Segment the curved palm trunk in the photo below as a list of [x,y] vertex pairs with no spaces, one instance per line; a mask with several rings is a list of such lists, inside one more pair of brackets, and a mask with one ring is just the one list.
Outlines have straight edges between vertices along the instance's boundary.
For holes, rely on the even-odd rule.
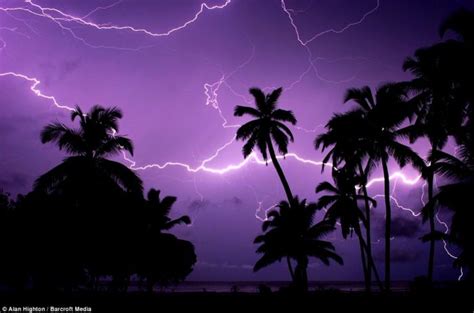
[[287,262],[288,266],[292,281],[295,282],[295,275],[292,267],[291,260],[289,256],[287,256]]
[[[435,243],[435,239],[431,237],[430,244],[429,256],[428,269],[428,281],[432,283],[433,277],[434,265]],[[431,202],[433,198],[434,180],[434,174],[430,167],[429,173],[429,177],[427,178],[428,188],[428,201]],[[429,212],[429,216],[430,232],[433,234],[435,230],[435,225],[434,206]]]
[[391,254],[390,250],[391,230],[391,208],[390,187],[389,172],[387,164],[387,159],[385,156],[382,161],[384,180],[384,193],[386,213],[385,230],[385,292],[390,292],[391,287],[391,283],[390,279],[391,275],[391,263],[390,265],[391,260],[390,256]]
[[[375,278],[380,290],[383,291],[384,289],[384,287],[381,281],[376,267],[375,266],[375,262],[373,261],[373,257],[370,255],[368,255],[368,263],[374,274]],[[364,244],[364,248],[367,252],[367,246],[365,242],[363,240],[362,243]]]
[[296,287],[298,291],[304,292],[308,291],[308,281],[307,274],[308,258],[306,257],[302,257],[297,259],[297,265],[295,269],[295,271]]
[[[362,185],[362,191],[365,198],[365,202],[366,230],[366,234],[367,250],[366,248],[367,256],[367,268],[369,269],[367,273],[367,279],[369,283],[366,287],[368,292],[371,293],[372,272],[370,269],[374,266],[373,263],[372,254],[371,231],[371,226],[370,205],[368,199],[368,194],[365,181]],[[365,175],[364,170],[361,163],[359,163],[359,171],[366,179]]]
[[276,157],[276,156],[271,139],[268,139],[267,142],[268,147],[270,156],[273,164],[279,176],[285,191],[287,197],[290,204],[290,206],[293,201],[293,198],[291,190],[287,180],[279,163]]
[[[368,273],[373,271],[376,281],[381,291],[383,290],[383,286],[374,263],[373,260],[372,255],[368,254],[368,247],[362,236],[360,229],[358,229],[358,233],[356,229],[356,234],[359,238],[359,242],[362,247],[367,254],[367,269]],[[371,285],[371,281],[369,281],[370,286]]]
[[370,268],[368,271],[366,257],[366,252],[364,248],[364,246],[362,242],[363,240],[360,230],[358,231],[356,231],[357,236],[359,240],[360,251],[361,255],[361,260],[363,271],[365,286],[366,291],[369,292],[370,288],[370,283],[371,283],[368,278],[368,272],[370,272]]

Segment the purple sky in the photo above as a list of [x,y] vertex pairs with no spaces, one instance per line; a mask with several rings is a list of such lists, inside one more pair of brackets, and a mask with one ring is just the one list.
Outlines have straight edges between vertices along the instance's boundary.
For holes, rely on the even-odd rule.
[[[134,160],[136,169],[151,164],[162,166],[138,171],[147,188],[153,187],[179,197],[174,214],[189,214],[194,221],[192,226],[176,228],[174,233],[195,243],[199,261],[189,280],[281,280],[290,279],[284,264],[272,266],[256,274],[250,270],[257,259],[252,241],[259,232],[264,210],[285,197],[273,167],[258,164],[253,160],[242,166],[241,142],[230,143],[236,130],[232,125],[244,122],[232,116],[233,106],[250,101],[247,89],[254,86],[269,89],[281,86],[285,89],[280,104],[283,108],[294,110],[299,126],[293,129],[296,139],[289,149],[303,159],[298,160],[290,156],[281,164],[295,193],[312,201],[317,200],[313,190],[318,183],[331,177],[320,174],[320,166],[300,160],[320,161],[322,155],[313,149],[312,141],[332,114],[350,107],[341,103],[346,88],[368,85],[375,87],[383,82],[410,78],[401,69],[402,61],[417,48],[438,41],[437,28],[443,17],[459,6],[474,7],[474,1],[435,0],[431,1],[367,0],[285,0],[207,0],[207,7],[195,0],[85,1],[29,1],[0,0],[0,187],[14,194],[30,190],[34,179],[59,162],[65,156],[53,146],[40,144],[39,136],[40,129],[51,120],[68,121],[69,112],[54,105],[72,106],[79,104],[85,111],[95,104],[120,107],[124,112],[120,133],[128,135],[136,145]],[[393,279],[410,279],[426,272],[428,246],[416,239],[424,232],[419,217],[413,217],[407,207],[419,212],[422,182],[407,186],[397,179],[392,181],[398,206],[394,204]],[[357,240],[342,240],[339,232],[330,235],[346,265],[326,267],[316,262],[309,269],[310,279],[335,280],[362,280]],[[456,279],[460,273],[452,268],[452,260],[438,244],[435,275],[439,279]],[[382,238],[383,198],[378,198],[380,206],[374,210],[374,237]],[[383,243],[374,242],[374,255],[382,262]],[[381,183],[373,183],[369,193],[375,195],[381,192]],[[417,173],[407,167],[403,172],[410,179],[416,178]],[[32,92],[33,77],[41,82],[35,89],[42,91],[39,95]],[[427,146],[422,142],[416,146],[422,155]],[[229,165],[240,168],[222,173]]]

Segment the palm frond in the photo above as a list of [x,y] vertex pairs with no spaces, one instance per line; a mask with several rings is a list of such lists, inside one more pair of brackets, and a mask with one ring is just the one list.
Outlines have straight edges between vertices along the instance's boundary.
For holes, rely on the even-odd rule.
[[261,89],[257,88],[253,87],[255,88],[250,88],[249,93],[254,97],[256,106],[259,112],[265,112],[266,108],[266,97],[264,93]]
[[276,262],[280,260],[282,256],[277,255],[270,253],[265,253],[256,263],[253,269],[254,272],[256,272],[263,268]]
[[344,103],[345,103],[352,100],[356,103],[362,108],[367,111],[370,111],[373,105],[373,100],[372,93],[369,86],[365,86],[359,89],[357,88],[351,88],[346,91],[344,97]]
[[325,181],[318,184],[318,186],[316,188],[316,193],[323,192],[331,192],[335,194],[339,194],[339,190],[329,182]]
[[99,149],[97,149],[96,154],[98,156],[103,156],[116,154],[124,150],[129,152],[133,157],[134,146],[133,148],[133,143],[129,138],[121,136],[110,136],[107,140],[100,145]]
[[244,124],[238,128],[236,135],[236,139],[239,140],[245,140],[252,136],[254,133],[258,132],[260,128],[260,124],[259,120],[253,120]]
[[278,100],[281,94],[283,89],[281,87],[274,90],[269,94],[267,94],[266,99],[266,109],[268,113],[272,112],[276,109],[277,103]]
[[288,146],[289,140],[287,135],[282,131],[278,128],[273,128],[271,132],[271,135],[274,142],[275,142],[278,149],[281,154],[284,155],[288,153]]
[[182,216],[179,218],[175,219],[168,222],[163,226],[163,230],[168,230],[172,228],[177,225],[182,224],[189,225],[191,224],[191,220],[189,216],[185,215],[186,216]]
[[234,116],[240,117],[245,115],[249,115],[256,118],[260,118],[261,117],[261,113],[256,109],[251,107],[237,105],[234,109]]
[[288,122],[294,125],[298,122],[297,121],[295,117],[293,112],[289,110],[277,109],[271,113],[271,117],[275,120],[283,122]]
[[48,171],[35,180],[33,187],[35,191],[39,191],[41,192],[48,193],[56,189],[63,182],[67,179],[71,178],[71,174],[78,171],[82,171],[84,168],[84,158],[76,156],[74,157],[68,157],[61,163],[52,169]]
[[103,171],[106,175],[112,179],[123,188],[127,191],[139,194],[141,194],[143,190],[143,184],[141,180],[137,174],[121,163],[105,159],[100,159],[98,165],[101,171]]

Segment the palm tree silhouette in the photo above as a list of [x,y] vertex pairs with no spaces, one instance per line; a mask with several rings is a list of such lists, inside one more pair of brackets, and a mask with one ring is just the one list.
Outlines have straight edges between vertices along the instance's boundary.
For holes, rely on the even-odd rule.
[[358,105],[366,122],[362,135],[359,139],[361,144],[366,150],[368,156],[372,162],[381,163],[383,171],[384,181],[384,191],[386,220],[385,227],[385,290],[389,293],[391,285],[390,279],[391,275],[390,258],[391,218],[390,177],[388,166],[388,162],[391,155],[401,168],[409,163],[419,170],[423,169],[425,165],[422,159],[410,148],[397,141],[398,133],[398,127],[405,121],[407,117],[413,114],[414,110],[408,101],[405,91],[406,87],[402,85],[389,83],[379,87],[374,95],[369,87],[364,87],[360,89],[349,89],[346,93],[345,98],[345,102],[352,101]]
[[177,199],[176,197],[172,196],[167,196],[160,200],[160,190],[152,189],[148,191],[146,204],[147,220],[149,224],[149,229],[154,232],[159,233],[169,230],[175,226],[179,224],[183,224],[187,225],[191,224],[191,220],[189,216],[185,215],[175,219],[171,219],[168,215],[169,215],[173,206]]
[[[434,197],[434,177],[438,152],[443,149],[451,135],[458,135],[462,134],[459,127],[465,118],[465,99],[474,100],[472,89],[472,70],[474,69],[472,59],[473,50],[472,41],[474,37],[474,13],[461,8],[449,16],[440,26],[440,35],[443,36],[449,29],[458,34],[461,40],[450,40],[433,45],[427,48],[418,49],[412,57],[407,58],[403,65],[403,69],[412,73],[416,77],[408,82],[407,86],[415,94],[411,101],[417,108],[417,117],[414,123],[406,128],[401,132],[413,142],[420,137],[427,137],[431,146],[431,157],[430,161],[422,173],[427,182],[428,196],[428,202],[432,202]],[[430,234],[423,238],[430,238],[430,250],[428,264],[428,280],[432,282],[433,276],[436,232],[435,225],[435,206],[428,206],[433,211],[425,211],[430,227]]]
[[255,99],[256,108],[245,106],[236,106],[234,112],[234,116],[239,116],[248,115],[255,118],[241,126],[237,131],[236,140],[247,140],[242,149],[244,158],[248,157],[252,152],[255,146],[257,146],[262,155],[263,159],[267,162],[267,150],[283,185],[288,201],[291,202],[293,197],[290,187],[276,156],[273,143],[277,145],[279,152],[284,155],[288,152],[288,143],[294,140],[292,133],[288,127],[283,122],[288,122],[294,125],[297,122],[293,113],[290,111],[277,108],[277,102],[282,92],[282,88],[278,88],[269,94],[265,95],[262,90],[252,87],[249,91]]
[[471,223],[474,217],[472,209],[474,205],[472,194],[474,187],[474,134],[472,125],[473,121],[469,120],[463,128],[466,130],[466,135],[464,140],[460,142],[458,152],[461,158],[458,158],[442,151],[436,151],[436,155],[432,154],[430,157],[436,160],[434,171],[438,174],[453,180],[455,180],[440,187],[439,193],[433,197],[431,201],[426,204],[422,211],[424,218],[427,218],[427,213],[432,212],[434,207],[437,205],[451,209],[453,213],[450,231],[447,237],[444,233],[434,232],[423,238],[427,240],[447,239],[461,247],[462,251],[456,260],[455,265],[459,267],[466,266],[471,270],[467,276],[472,279],[474,264],[474,234]]
[[[165,279],[164,274],[167,270],[162,268],[164,260],[173,256],[174,254],[183,252],[177,251],[167,251],[166,248],[171,245],[172,246],[177,242],[192,247],[189,253],[185,251],[186,259],[178,260],[174,262],[180,262],[185,265],[183,269],[187,275],[186,271],[188,267],[195,263],[194,249],[191,243],[180,241],[172,235],[164,232],[169,230],[179,224],[183,224],[187,225],[191,224],[191,220],[189,216],[185,215],[175,219],[170,218],[169,215],[177,198],[173,196],[167,196],[161,199],[160,196],[160,191],[152,188],[148,192],[144,207],[144,222],[145,237],[142,243],[143,247],[141,251],[138,266],[139,275],[146,280],[148,292],[152,292],[154,284],[159,280]],[[164,255],[156,252],[160,250]]]
[[[470,121],[474,120],[474,110],[473,106],[474,100],[474,90],[472,87],[474,84],[474,79],[472,74],[474,71],[474,60],[472,56],[474,53],[474,10],[460,9],[450,15],[441,25],[439,31],[441,36],[450,31],[459,37],[455,40],[448,40],[443,43],[445,47],[446,55],[443,56],[448,64],[448,68],[451,69],[450,76],[453,83],[453,95],[457,100],[465,105],[465,113]],[[455,134],[455,137],[464,137],[466,133],[461,130]],[[467,130],[472,132],[472,128]]]
[[453,213],[449,236],[445,237],[441,234],[432,233],[435,239],[446,238],[461,246],[462,251],[455,263],[458,266],[466,266],[471,270],[468,274],[472,280],[474,265],[474,233],[470,224],[473,218],[472,208],[474,204],[471,194],[474,186],[474,92],[472,87],[474,83],[472,75],[474,68],[474,62],[472,56],[474,52],[474,10],[459,9],[450,15],[441,25],[439,31],[441,37],[450,30],[459,38],[448,40],[442,43],[444,49],[441,61],[447,64],[447,68],[451,71],[446,75],[451,81],[451,95],[457,103],[463,105],[464,120],[453,133],[458,145],[457,153],[459,157],[452,156],[442,151],[432,151],[429,159],[435,162],[433,171],[454,181],[440,187],[437,195],[433,197],[432,201],[428,202],[423,211],[424,215],[433,211],[436,204],[452,209]]
[[[335,185],[326,181],[319,184],[316,189],[316,193],[326,193],[320,197],[317,203],[318,209],[326,209],[325,219],[334,225],[339,221],[344,240],[349,235],[355,233],[359,241],[364,277],[366,281],[366,289],[370,290],[369,286],[371,282],[367,281],[368,277],[367,272],[373,270],[369,266],[374,263],[372,259],[366,264],[366,258],[367,244],[363,237],[360,224],[367,225],[366,219],[358,204],[359,201],[369,202],[372,206],[376,207],[376,201],[372,198],[362,195],[357,195],[355,186],[359,185],[362,179],[355,174],[351,168],[344,167],[340,169],[333,169],[333,177]],[[373,266],[375,276],[380,287],[382,286],[377,272]],[[367,259],[373,257],[367,253]]]
[[363,147],[364,141],[359,140],[367,135],[364,133],[367,129],[364,114],[361,110],[355,110],[340,114],[335,114],[326,125],[326,132],[317,136],[314,142],[315,150],[321,149],[324,153],[325,149],[330,149],[323,160],[322,172],[325,168],[325,165],[331,160],[333,168],[338,168],[342,166],[347,169],[351,168],[351,171],[359,178],[360,190],[364,196],[365,212],[366,244],[367,266],[363,266],[369,270],[365,272],[366,289],[369,293],[371,289],[372,274],[372,269],[376,272],[375,264],[373,263],[371,233],[371,207],[366,186],[370,173],[374,166],[374,162],[366,157],[367,151],[370,147]]
[[441,24],[439,28],[439,33],[441,37],[448,31],[452,31],[456,33],[465,43],[469,43],[472,45],[474,42],[474,11],[462,8],[455,11],[448,16]]
[[[254,272],[284,258],[287,258],[288,267],[295,287],[299,290],[307,291],[307,275],[308,257],[314,257],[321,260],[324,264],[329,265],[330,260],[333,260],[340,264],[343,264],[342,258],[336,254],[334,246],[329,242],[320,239],[335,229],[333,225],[327,221],[324,221],[314,224],[314,217],[318,209],[316,203],[306,203],[306,199],[300,202],[298,197],[294,197],[291,205],[286,201],[281,201],[276,209],[269,212],[267,216],[267,220],[263,222],[262,227],[263,234],[256,237],[254,243],[261,244],[256,252],[264,255],[257,261],[254,267]],[[297,264],[295,271],[292,270],[291,259],[296,260]]]
[[[408,137],[412,143],[421,137],[427,137],[431,146],[431,154],[436,155],[437,151],[443,149],[447,142],[450,135],[454,134],[462,123],[464,110],[462,103],[454,99],[452,91],[452,82],[449,78],[450,64],[445,61],[446,45],[440,44],[431,47],[417,50],[414,57],[407,58],[403,65],[403,69],[412,73],[416,77],[406,84],[415,95],[410,101],[417,107],[416,118],[415,122],[402,130],[398,132]],[[422,173],[427,182],[428,202],[432,201],[434,194],[434,164],[432,159],[426,166]],[[435,239],[431,237],[428,264],[428,281],[432,282],[433,276],[435,249]],[[435,211],[427,212],[430,228],[430,233],[435,233]]]
[[85,115],[78,106],[71,114],[71,120],[79,119],[80,125],[79,129],[72,129],[61,123],[51,123],[44,128],[41,133],[41,139],[42,143],[52,142],[57,144],[60,150],[64,150],[72,156],[68,157],[60,164],[39,177],[35,182],[35,189],[47,192],[62,190],[80,185],[86,185],[92,182],[101,181],[125,191],[141,194],[143,189],[141,179],[131,170],[122,164],[105,158],[126,150],[133,155],[133,145],[130,139],[116,134],[119,130],[118,122],[122,117],[121,111],[117,108],[104,108],[100,106],[95,106]]

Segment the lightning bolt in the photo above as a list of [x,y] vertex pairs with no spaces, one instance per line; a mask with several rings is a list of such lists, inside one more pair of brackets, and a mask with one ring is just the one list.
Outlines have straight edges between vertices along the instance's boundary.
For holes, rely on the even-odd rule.
[[379,8],[380,4],[379,0],[376,1],[376,5],[372,9],[367,12],[358,20],[350,23],[339,29],[334,29],[332,28],[315,34],[307,40],[303,40],[301,36],[298,28],[291,14],[291,10],[288,9],[286,5],[285,0],[281,0],[281,6],[284,12],[287,13],[288,17],[297,37],[297,39],[302,46],[306,46],[310,43],[319,38],[327,34],[340,34],[353,27],[359,25],[364,22],[367,17],[376,12]]
[[56,8],[50,7],[44,7],[30,0],[24,0],[28,7],[0,7],[0,10],[8,14],[20,12],[47,19],[54,23],[60,28],[68,33],[75,39],[81,42],[85,45],[92,48],[102,48],[137,51],[151,46],[146,46],[135,48],[130,48],[110,46],[92,44],[82,37],[76,34],[72,27],[65,26],[67,22],[82,26],[92,28],[99,31],[127,31],[153,37],[168,37],[174,33],[184,29],[196,22],[205,11],[210,11],[224,9],[230,4],[232,0],[226,0],[223,4],[210,6],[206,3],[201,3],[199,9],[194,16],[183,23],[164,32],[156,32],[143,28],[139,28],[127,25],[121,25],[99,24],[86,20],[86,18],[98,11],[108,9],[118,5],[121,1],[116,2],[108,6],[96,8],[83,17],[74,16]]
[[[145,47],[132,48],[116,47],[90,44],[85,38],[77,35],[72,27],[67,27],[68,23],[90,28],[100,31],[125,31],[156,38],[169,36],[176,32],[183,30],[197,21],[204,12],[223,9],[229,5],[232,0],[227,0],[221,4],[211,6],[206,3],[201,3],[198,10],[191,18],[180,24],[163,32],[157,32],[142,28],[126,25],[102,24],[95,23],[89,20],[90,16],[101,10],[110,9],[120,4],[121,0],[106,6],[98,7],[81,17],[75,16],[53,7],[44,7],[31,0],[24,0],[26,6],[16,7],[0,7],[1,11],[15,20],[23,22],[32,32],[36,32],[27,22],[15,16],[17,12],[31,15],[49,20],[68,33],[75,39],[92,48],[108,48],[128,50],[138,50]],[[311,50],[308,45],[324,35],[335,34],[340,34],[362,23],[379,9],[380,1],[376,0],[376,5],[357,20],[349,23],[340,29],[331,28],[315,34],[304,41],[292,15],[301,12],[287,7],[285,0],[281,0],[280,4],[283,11],[287,16],[299,44],[306,50],[309,64],[307,69],[293,82],[287,87],[287,91],[300,83],[307,74],[312,70],[319,80],[329,83],[346,83],[354,80],[355,76],[342,80],[336,81],[325,78],[319,72],[315,62],[324,59],[320,57],[314,58]],[[180,167],[191,173],[203,172],[220,175],[238,170],[250,163],[265,165],[269,162],[262,160],[254,153],[240,162],[219,168],[207,165],[218,157],[220,153],[235,142],[235,136],[220,147],[209,157],[205,159],[198,165],[194,167],[190,164],[178,162],[166,162],[162,164],[151,164],[139,166],[124,153],[123,158],[130,164],[130,168],[136,170],[144,170],[155,168],[162,170],[168,167]],[[206,104],[217,110],[219,115],[223,122],[222,128],[235,128],[241,125],[229,125],[219,105],[218,98],[219,89],[224,86],[230,90],[233,94],[247,102],[251,102],[245,96],[240,94],[233,89],[228,80],[232,75],[245,66],[253,59],[255,48],[253,48],[251,57],[231,73],[222,75],[216,82],[204,84],[204,93],[206,97]],[[39,88],[41,81],[37,78],[20,73],[8,72],[0,73],[0,77],[12,77],[26,81],[30,84],[30,90],[37,96],[50,102],[57,108],[71,111],[75,109],[59,103],[54,96],[44,94]],[[401,172],[396,172],[390,176],[390,180],[400,181],[406,185],[412,186],[417,184],[422,176],[410,178]],[[319,167],[323,165],[323,162],[303,158],[294,153],[288,153],[287,157],[303,164]],[[263,210],[263,201],[258,201],[258,207],[255,214],[256,218],[262,221],[266,219],[267,212],[275,207],[275,205]],[[412,216],[417,217],[421,214],[399,204],[397,199],[392,194],[391,199],[400,209],[410,212]],[[383,177],[377,177],[368,182],[367,187],[383,182]],[[317,125],[313,130],[300,127],[295,128],[308,133],[316,132],[323,125]],[[6,42],[0,37],[0,52],[7,47]],[[436,215],[437,221],[449,231],[448,225]],[[451,258],[458,258],[447,250],[447,243],[444,242],[445,251]],[[0,27],[0,30],[16,32],[15,28]],[[196,192],[204,199],[197,189],[196,182],[194,181]],[[264,212],[264,219],[259,216],[259,212]],[[462,267],[459,279],[463,277]],[[285,158],[278,155],[278,159]]]
[[51,96],[43,94],[41,90],[37,88],[39,86],[41,82],[39,79],[22,74],[13,72],[6,72],[4,73],[0,73],[0,77],[7,77],[9,76],[21,79],[31,83],[30,90],[37,96],[44,99],[51,101],[53,105],[60,109],[66,109],[64,110],[74,111],[75,109],[71,107],[64,105],[59,104],[59,103],[54,96]]
[[298,42],[306,51],[308,58],[309,68],[312,69],[317,78],[324,82],[329,83],[347,83],[353,81],[357,77],[353,76],[342,80],[337,81],[325,78],[320,74],[315,62],[320,59],[320,57],[314,58],[311,50],[308,45],[310,43],[323,36],[327,34],[340,34],[351,28],[361,24],[369,16],[374,13],[379,9],[380,5],[380,1],[376,0],[376,4],[374,8],[365,13],[359,20],[349,23],[343,27],[339,29],[335,29],[331,28],[315,34],[307,40],[302,39],[299,29],[292,15],[293,9],[288,9],[285,0],[281,0],[281,7],[283,11],[287,16],[291,26],[293,28],[296,38]]

